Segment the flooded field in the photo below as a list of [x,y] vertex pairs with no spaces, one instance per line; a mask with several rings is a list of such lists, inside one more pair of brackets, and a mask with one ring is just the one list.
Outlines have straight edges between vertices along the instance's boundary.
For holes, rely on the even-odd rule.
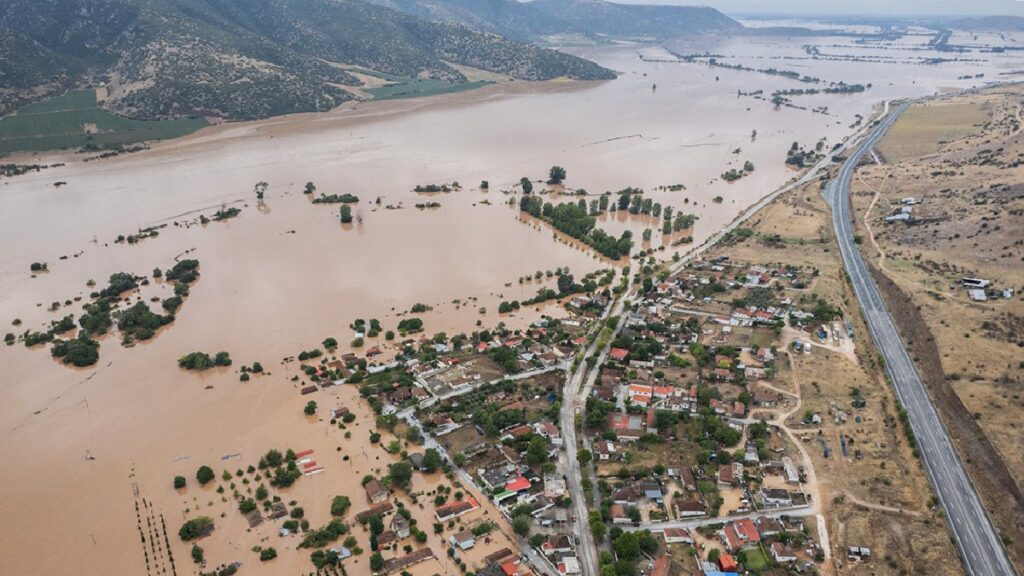
[[[746,66],[784,68],[834,81],[873,83],[866,92],[795,97],[805,111],[737,94],[803,87],[784,77],[670,61],[672,54],[659,47],[625,46],[574,50],[622,73],[618,81],[596,84],[504,82],[471,92],[428,99],[354,104],[330,113],[218,126],[141,152],[83,164],[78,157],[18,159],[67,165],[0,181],[0,322],[18,334],[82,309],[80,304],[49,306],[87,295],[116,271],[145,275],[184,254],[201,261],[201,276],[173,322],[149,342],[125,349],[112,335],[102,340],[99,364],[85,370],[69,370],[51,359],[47,348],[27,349],[21,343],[0,349],[0,486],[4,487],[0,552],[7,573],[141,574],[147,568],[136,525],[136,503],[143,499],[165,518],[179,575],[193,572],[188,547],[175,536],[185,509],[200,507],[219,524],[203,545],[213,563],[242,560],[244,573],[312,572],[308,554],[264,527],[247,533],[239,515],[214,492],[192,485],[196,467],[209,463],[217,474],[253,463],[269,448],[315,449],[327,472],[299,480],[283,500],[298,499],[314,527],[327,521],[331,496],[349,494],[355,514],[367,506],[357,479],[388,463],[388,454],[365,447],[372,417],[353,389],[317,393],[323,413],[336,399],[360,414],[351,436],[303,414],[294,365],[279,362],[332,336],[347,344],[355,318],[378,318],[386,331],[416,302],[434,307],[422,316],[428,333],[469,331],[503,321],[516,328],[557,306],[498,317],[498,301],[529,298],[541,284],[517,282],[524,275],[566,266],[577,276],[612,264],[555,236],[546,225],[524,219],[508,201],[519,178],[543,179],[552,164],[567,168],[566,186],[593,194],[635,185],[662,204],[699,217],[691,233],[696,244],[797,173],[783,164],[792,143],[836,145],[884,98],[918,96],[1010,78],[1023,61],[1014,54],[963,54],[964,62],[918,63],[928,36],[911,36],[891,46],[860,46],[848,38],[814,38],[822,52],[875,54],[875,61],[808,60],[803,38],[743,38],[671,49],[679,54],[707,50]],[[195,350],[230,352],[236,366],[196,375],[178,369],[176,359]],[[337,205],[312,204],[300,191],[308,180],[325,194],[356,194],[355,223],[340,225]],[[653,228],[652,246],[670,244],[652,218],[618,213],[598,218],[608,233]],[[429,542],[439,559],[412,568],[414,574],[458,573],[432,533]],[[427,197],[411,192],[416,184],[461,182],[462,190]],[[159,235],[134,245],[113,242],[117,236],[164,223]],[[186,225],[224,205],[242,208],[231,221]],[[365,555],[345,562],[350,574],[369,574],[367,536],[355,529]],[[262,566],[250,548],[266,539],[278,549],[279,559]],[[240,383],[236,367],[256,361],[272,373]],[[757,169],[731,184],[719,176],[750,161]],[[413,514],[429,534],[432,502]],[[191,479],[185,494],[171,488],[176,473]],[[170,287],[153,283],[142,294],[170,296]],[[270,185],[259,206],[252,188],[263,180]],[[32,262],[47,262],[50,271],[31,276]],[[439,201],[439,209],[416,210],[414,203]],[[681,183],[685,190],[655,190]]]

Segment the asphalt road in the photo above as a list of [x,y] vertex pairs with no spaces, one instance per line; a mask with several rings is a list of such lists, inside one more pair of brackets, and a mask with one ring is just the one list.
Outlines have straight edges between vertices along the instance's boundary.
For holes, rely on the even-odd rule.
[[947,517],[947,524],[959,549],[966,573],[972,576],[1008,576],[1016,573],[991,522],[988,517],[922,381],[855,243],[849,204],[849,186],[856,167],[862,156],[874,146],[909,104],[905,103],[893,108],[847,158],[835,179],[829,184],[825,195],[832,208],[833,222],[844,263],[874,342],[881,352],[898,398],[907,411],[926,472]]
[[[594,379],[608,351],[609,345],[599,350],[598,343],[599,338],[595,338],[585,351],[583,356],[576,369],[568,372],[563,393],[560,420],[560,426],[565,448],[564,460],[567,485],[570,494],[572,513],[577,517],[572,529],[579,540],[577,547],[577,555],[583,576],[596,576],[600,574],[600,568],[596,544],[588,524],[590,510],[582,487],[583,471],[577,458],[579,445],[577,438],[575,422],[576,410],[585,406],[585,396],[580,393],[589,371]],[[629,281],[621,297],[605,309],[596,328],[599,334],[605,319],[612,315],[620,315],[626,302],[629,298],[631,281]],[[597,353],[597,361],[592,369],[588,369],[586,359],[594,356]],[[620,330],[625,320],[621,315],[615,331]]]

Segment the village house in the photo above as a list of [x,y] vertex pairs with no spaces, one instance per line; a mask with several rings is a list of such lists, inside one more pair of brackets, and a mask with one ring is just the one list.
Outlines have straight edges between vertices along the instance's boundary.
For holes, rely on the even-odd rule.
[[762,488],[761,489],[761,494],[765,507],[787,507],[792,506],[792,499],[791,494],[786,490],[780,489]]
[[488,490],[493,490],[500,486],[504,486],[508,481],[515,468],[511,465],[507,463],[502,463],[487,469],[482,469],[478,470],[478,475],[482,482]]
[[754,390],[752,397],[752,402],[755,406],[769,408],[777,406],[780,398],[780,394],[762,388],[758,388]]
[[758,530],[762,537],[770,537],[775,536],[785,531],[785,527],[779,519],[768,517],[761,517],[756,522]]
[[722,572],[736,574],[738,569],[738,564],[731,554],[723,553],[719,555],[718,564]]
[[621,348],[612,348],[608,353],[608,358],[616,362],[624,363],[629,354],[629,350]]
[[666,544],[682,543],[691,545],[695,542],[689,530],[678,528],[666,528],[663,533],[664,539]]
[[401,514],[395,514],[390,524],[390,528],[400,539],[408,537],[410,534],[410,522]]
[[621,525],[624,524],[630,524],[631,520],[622,504],[613,504],[609,509],[609,515],[613,524]]
[[630,485],[631,486],[625,486],[612,493],[612,497],[613,503],[625,506],[635,506],[638,502],[640,498],[640,494],[635,487]]
[[364,490],[368,501],[372,504],[377,504],[386,500],[388,496],[388,492],[380,482],[376,479],[372,479],[364,485]]
[[642,493],[644,498],[661,504],[664,497],[661,486],[656,482],[643,482],[638,485],[638,490]]
[[544,554],[548,556],[558,553],[571,553],[573,550],[572,543],[568,535],[562,534],[550,534],[543,543],[541,547]]
[[772,558],[778,563],[782,564],[794,562],[798,559],[797,558],[794,551],[779,542],[773,542],[770,547]]
[[792,459],[785,455],[782,459],[782,464],[787,483],[790,484],[795,485],[800,483],[800,475],[798,470]]
[[676,511],[676,518],[688,518],[702,516],[706,514],[706,507],[702,502],[694,498],[679,496],[674,499],[673,503]]
[[536,433],[549,439],[554,446],[561,446],[562,442],[561,434],[559,428],[551,422],[545,421],[535,423],[534,428]]
[[719,465],[717,475],[717,481],[719,485],[728,486],[738,486],[743,478],[743,465],[739,463],[733,463],[731,464],[727,464]]
[[436,509],[435,516],[438,521],[442,522],[456,518],[477,508],[478,506],[475,500],[470,497],[463,501],[457,501],[444,504]]
[[377,544],[382,547],[390,544],[399,540],[397,533],[392,530],[387,530],[377,536]]
[[379,516],[383,517],[394,510],[394,505],[390,502],[383,502],[367,509],[357,514],[356,517],[357,521],[364,522],[374,516]]
[[449,541],[452,546],[455,546],[464,551],[470,549],[475,545],[476,541],[474,534],[468,530],[463,530],[449,537]]
[[621,457],[617,450],[615,445],[612,441],[598,440],[593,446],[595,453],[596,453],[599,461],[616,461],[621,459]]
[[416,550],[404,556],[385,560],[383,571],[385,573],[391,573],[403,570],[408,567],[435,557],[433,552],[429,547]]
[[760,541],[760,535],[753,521],[747,518],[738,520],[723,527],[719,534],[723,542],[730,551],[735,553],[745,548],[756,546]]

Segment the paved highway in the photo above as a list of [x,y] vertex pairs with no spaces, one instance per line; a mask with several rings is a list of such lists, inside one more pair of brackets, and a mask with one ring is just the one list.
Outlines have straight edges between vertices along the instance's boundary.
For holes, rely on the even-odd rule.
[[910,103],[905,103],[896,107],[880,121],[843,164],[836,179],[831,182],[825,192],[832,209],[834,226],[844,264],[865,317],[872,339],[883,355],[886,369],[892,381],[899,400],[906,409],[928,477],[946,513],[948,526],[960,551],[966,573],[972,576],[1009,576],[1015,573],[998,536],[971,482],[891,317],[855,244],[849,204],[849,187],[854,171],[862,156],[874,146]]

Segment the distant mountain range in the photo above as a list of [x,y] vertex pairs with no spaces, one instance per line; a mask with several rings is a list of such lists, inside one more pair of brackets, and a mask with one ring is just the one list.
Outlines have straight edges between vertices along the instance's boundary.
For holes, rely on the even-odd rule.
[[990,31],[1003,32],[1015,32],[1024,31],[1024,17],[1016,16],[988,16],[990,17],[969,18],[961,19],[950,22],[949,25],[954,28],[964,30]]
[[105,106],[121,115],[146,119],[201,115],[235,119],[250,119],[295,112],[327,110],[355,97],[351,88],[362,84],[350,68],[359,67],[394,76],[466,82],[459,65],[529,81],[566,77],[585,80],[613,79],[616,74],[590,61],[531,44],[542,40],[574,38],[596,41],[602,37],[653,37],[738,32],[743,26],[711,8],[621,5],[599,0],[360,0],[0,0],[0,113],[71,88],[107,82],[110,91]]

